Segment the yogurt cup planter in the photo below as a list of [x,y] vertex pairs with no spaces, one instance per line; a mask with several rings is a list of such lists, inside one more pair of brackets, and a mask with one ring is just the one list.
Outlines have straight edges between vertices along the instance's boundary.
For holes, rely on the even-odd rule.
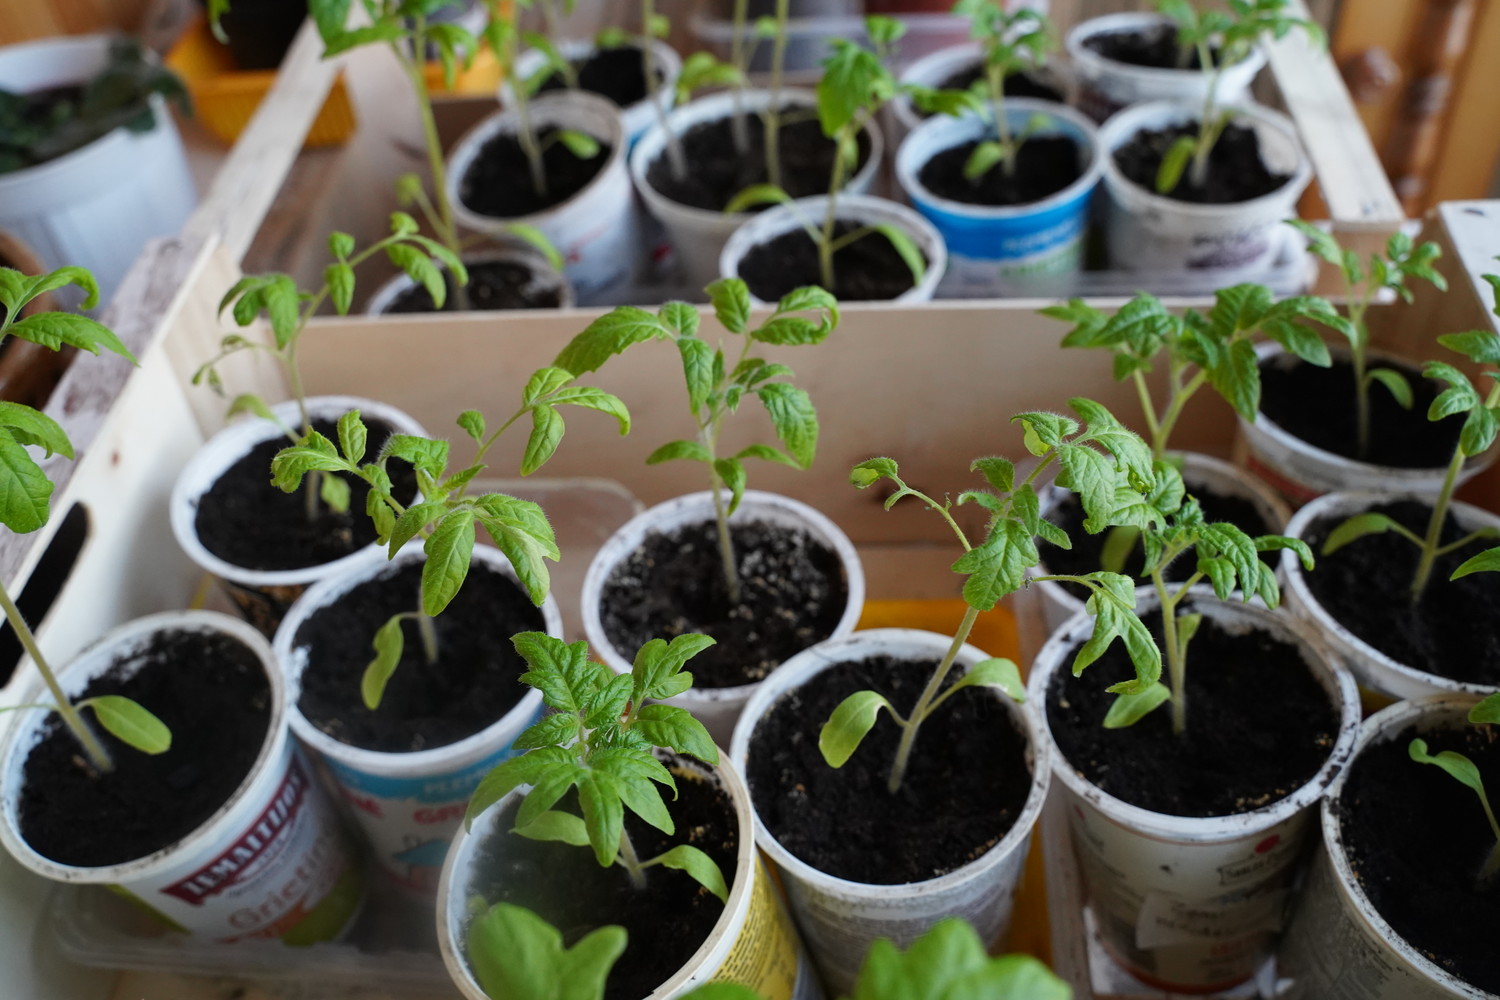
[[[478,297],[474,269],[490,265],[511,265],[526,269],[531,277],[520,290],[523,296],[535,300],[556,299],[553,305],[521,306],[517,308],[571,308],[576,304],[573,288],[561,272],[556,271],[542,253],[530,247],[515,246],[464,255],[463,262],[470,271],[469,291],[472,309],[491,308],[475,301]],[[409,275],[399,274],[380,286],[370,298],[364,310],[367,315],[382,315],[392,313],[391,305],[418,286]]]
[[[930,302],[947,268],[948,255],[942,236],[926,218],[903,205],[873,196],[842,194],[837,198],[836,221],[857,225],[884,224],[897,226],[910,237],[928,262],[922,280],[888,301],[895,303]],[[803,231],[805,225],[821,226],[827,208],[828,196],[818,196],[775,207],[755,216],[734,231],[725,245],[719,260],[721,277],[742,277],[741,268],[746,257],[757,248],[789,233]],[[819,284],[818,275],[812,272],[793,282],[794,286]],[[752,300],[758,304],[772,304],[780,295],[762,299],[752,285]],[[879,233],[872,233],[860,241],[885,241]],[[847,295],[838,295],[841,301],[851,301]]]
[[[1280,974],[1291,978],[1291,1000],[1312,1000],[1336,996],[1356,1000],[1493,1000],[1498,994],[1472,985],[1450,971],[1451,956],[1436,948],[1413,945],[1387,921],[1366,892],[1366,879],[1387,877],[1377,861],[1351,857],[1344,796],[1373,748],[1399,740],[1405,743],[1412,732],[1430,739],[1434,733],[1461,729],[1476,699],[1450,694],[1423,698],[1390,706],[1368,719],[1361,729],[1353,760],[1331,787],[1321,809],[1323,839],[1278,957]],[[1422,775],[1440,790],[1462,800],[1462,808],[1473,808],[1476,827],[1486,829],[1473,794],[1435,772]],[[1397,859],[1420,864],[1418,855]],[[1443,854],[1424,845],[1422,853]],[[1410,809],[1423,810],[1422,803],[1411,802]]]
[[1110,267],[1125,270],[1211,270],[1220,274],[1225,285],[1254,278],[1271,264],[1280,243],[1278,231],[1285,219],[1295,217],[1297,200],[1313,176],[1310,163],[1301,147],[1293,123],[1283,115],[1256,105],[1242,104],[1227,109],[1237,124],[1254,129],[1265,167],[1289,178],[1273,191],[1250,200],[1223,204],[1198,204],[1175,200],[1130,181],[1115,162],[1113,154],[1142,130],[1167,128],[1198,122],[1202,105],[1172,102],[1155,102],[1131,107],[1109,118],[1100,128],[1099,140],[1104,149],[1104,186],[1108,196],[1104,213]]
[[[901,74],[900,82],[938,89],[948,80],[970,71],[977,73],[982,61],[982,50],[978,43],[967,43],[938,49],[912,62]],[[1007,104],[1013,97],[1062,102],[1069,87],[1060,66],[1050,62],[1037,73],[1024,73],[1026,90],[1014,95],[1007,90]],[[892,142],[898,146],[910,132],[923,123],[928,118],[918,111],[908,95],[899,95],[891,104]],[[1056,92],[1049,97],[1033,91],[1050,89]]]
[[[322,580],[293,605],[276,633],[273,647],[286,677],[288,720],[293,732],[326,766],[373,851],[375,861],[395,883],[415,893],[430,895],[436,890],[441,864],[463,817],[466,802],[483,776],[501,761],[517,753],[511,743],[542,714],[541,692],[528,687],[518,702],[490,725],[456,742],[412,752],[381,751],[353,745],[330,736],[311,721],[299,705],[305,674],[320,652],[308,638],[303,627],[321,610],[336,604],[357,587],[394,576],[403,569],[422,562],[424,555],[419,548],[408,548],[389,561],[380,550],[365,551],[338,575]],[[485,570],[514,583],[516,577],[507,559],[496,548],[476,545],[470,574]],[[548,635],[562,636],[561,614],[551,595],[537,612]],[[491,636],[491,641],[509,648],[510,633]],[[371,637],[357,637],[363,650]]]
[[[1396,700],[1439,694],[1485,695],[1500,689],[1500,684],[1484,684],[1455,680],[1401,662],[1364,641],[1337,620],[1314,595],[1299,564],[1295,569],[1284,556],[1282,564],[1287,609],[1311,623],[1320,633],[1331,654],[1353,674],[1361,686]],[[1302,539],[1331,530],[1347,518],[1382,503],[1409,500],[1431,506],[1431,495],[1360,492],[1340,492],[1323,495],[1299,509],[1287,526],[1286,534]],[[1455,500],[1448,513],[1468,531],[1484,526],[1500,528],[1500,516]],[[1443,587],[1446,574],[1435,572],[1428,587]],[[1404,595],[1408,581],[1400,578],[1395,581],[1397,591]],[[1372,594],[1376,592],[1380,582],[1371,581],[1368,586]],[[1476,626],[1485,627],[1487,623],[1475,622]]]
[[[755,812],[756,842],[777,866],[808,948],[833,993],[848,996],[868,947],[884,936],[904,948],[945,916],[957,914],[971,922],[984,942],[995,942],[1008,930],[1016,891],[1034,828],[1046,798],[1049,779],[1049,751],[1034,707],[1013,702],[996,692],[980,689],[983,697],[992,697],[1004,706],[1024,746],[1024,764],[1030,771],[1029,788],[1010,828],[996,831],[993,846],[976,848],[979,857],[935,878],[899,884],[868,884],[826,874],[792,853],[769,831],[758,808]],[[736,765],[750,773],[757,726],[778,701],[840,664],[887,656],[900,660],[939,661],[954,640],[948,636],[911,629],[874,629],[826,641],[799,654],[764,682],[751,698],[735,731],[731,752]],[[965,671],[989,656],[965,643],[954,662]],[[824,719],[805,719],[808,739],[813,740]],[[875,747],[861,747],[846,768]],[[881,774],[890,761],[881,761]]]
[[[323,578],[340,573],[360,558],[360,549],[332,561],[287,569],[260,570],[239,565],[208,550],[195,527],[203,499],[222,476],[260,445],[275,440],[289,441],[278,424],[259,418],[237,421],[214,435],[190,458],[173,487],[169,515],[172,529],[179,546],[201,568],[216,577],[241,613],[267,636],[273,635],[284,613],[306,588]],[[310,419],[336,420],[350,409],[359,409],[367,420],[376,419],[388,424],[394,433],[426,436],[422,427],[404,413],[378,402],[352,397],[311,397],[307,402]],[[272,412],[285,426],[296,428],[301,420],[295,400],[272,406]],[[267,462],[265,488],[269,491],[269,466]],[[373,540],[361,549],[376,548]]]
[[[1111,957],[1138,978],[1161,989],[1206,993],[1225,989],[1248,978],[1264,960],[1281,925],[1283,905],[1314,822],[1313,807],[1342,768],[1353,747],[1360,716],[1356,687],[1348,674],[1328,663],[1311,630],[1301,623],[1256,606],[1214,601],[1207,587],[1195,591],[1194,606],[1205,618],[1236,635],[1256,629],[1294,647],[1319,688],[1326,693],[1338,723],[1327,757],[1313,777],[1286,797],[1250,811],[1211,817],[1186,817],[1157,812],[1125,802],[1088,781],[1065,756],[1048,728],[1048,739],[1088,900],[1099,926],[1099,940]],[[1075,653],[1094,628],[1093,616],[1082,612],[1051,637],[1032,663],[1027,696],[1046,717],[1055,676],[1070,669]],[[1155,604],[1154,590],[1138,589],[1137,608]]]
[[1002,281],[1023,282],[1028,278],[1070,274],[1080,269],[1092,198],[1104,168],[1104,156],[1095,125],[1072,108],[1044,100],[1006,99],[1005,114],[1013,131],[1022,129],[1034,115],[1044,116],[1048,122],[1033,137],[1063,136],[1078,146],[1081,176],[1061,190],[1041,200],[1025,204],[992,206],[968,203],[937,195],[921,183],[920,172],[933,157],[944,150],[987,138],[994,131],[986,120],[975,115],[958,118],[935,116],[915,127],[901,144],[894,163],[898,182],[916,209],[932,223],[941,236],[949,256],[947,270],[937,291],[941,297],[993,295]]
[[[1169,18],[1152,12],[1125,12],[1089,19],[1076,25],[1066,36],[1065,47],[1078,88],[1076,104],[1087,114],[1101,123],[1125,107],[1156,101],[1188,102],[1200,107],[1207,95],[1208,79],[1201,70],[1139,66],[1104,57],[1087,43],[1111,34],[1164,30],[1175,35],[1175,27]],[[1224,69],[1217,91],[1217,100],[1233,105],[1246,99],[1251,82],[1267,60],[1263,51],[1257,47],[1242,61]]]
[[[650,126],[631,152],[629,167],[635,188],[651,215],[663,225],[687,283],[694,288],[705,286],[720,276],[719,262],[724,246],[736,229],[755,216],[750,213],[727,213],[689,206],[665,196],[649,183],[648,174],[653,164],[666,155],[667,135],[658,123]],[[736,106],[734,93],[720,93],[693,101],[673,111],[668,120],[672,132],[680,137],[697,125],[729,118]],[[863,130],[869,141],[869,152],[861,168],[852,175],[844,190],[858,195],[868,192],[881,162],[884,146],[880,131],[871,123]],[[772,93],[766,90],[744,90],[740,104],[751,117],[749,128],[759,127],[758,113],[771,105]],[[781,92],[782,105],[814,107],[815,95],[810,91],[785,87]]]
[[465,201],[469,173],[487,142],[517,132],[520,118],[514,111],[500,112],[479,122],[456,143],[448,160],[447,193],[458,223],[469,230],[504,239],[507,224],[531,225],[549,239],[567,262],[565,273],[574,286],[581,304],[605,302],[631,279],[640,248],[639,224],[626,167],[625,138],[618,111],[609,100],[589,93],[570,91],[544,95],[531,102],[530,113],[534,127],[567,129],[587,134],[609,149],[593,178],[571,198],[539,212],[506,218],[482,214]]
[[[22,830],[22,796],[28,762],[48,733],[50,712],[29,712],[7,733],[0,776],[0,842],[24,868],[60,883],[105,885],[131,898],[170,926],[213,941],[281,938],[290,943],[308,944],[337,937],[356,915],[363,898],[362,881],[333,808],[287,733],[282,681],[267,641],[247,623],[215,612],[166,612],[141,618],[115,629],[60,672],[59,682],[72,699],[107,672],[128,681],[147,669],[173,669],[146,661],[161,654],[157,642],[219,644],[196,654],[206,662],[227,648],[257,664],[265,685],[267,724],[245,774],[230,796],[187,832],[136,859],[92,866],[59,862],[33,849]],[[134,833],[145,816],[117,816],[122,834]],[[117,743],[116,760],[136,751]],[[172,752],[193,755],[179,740]]]
[[[654,108],[648,96],[618,109],[627,146],[632,146],[657,120],[658,113],[670,112],[674,101],[676,82],[682,67],[681,59],[674,48],[662,40],[652,39],[650,46],[660,78],[657,94],[658,108]],[[605,51],[589,40],[563,40],[554,43],[558,53],[576,66]],[[547,65],[546,56],[538,50],[530,49],[522,53],[517,62],[516,74],[520,79],[529,80]],[[502,104],[510,105],[510,86],[503,85],[500,94]],[[643,53],[638,39],[621,48],[632,48]],[[541,93],[553,93],[550,88]]]

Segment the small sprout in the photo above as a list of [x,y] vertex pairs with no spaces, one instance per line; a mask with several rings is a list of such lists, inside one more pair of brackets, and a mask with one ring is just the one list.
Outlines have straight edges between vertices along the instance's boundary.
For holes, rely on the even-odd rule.
[[[1425,740],[1418,738],[1412,740],[1407,749],[1412,761],[1438,766],[1450,776],[1476,793],[1496,842],[1492,847],[1478,873],[1477,881],[1482,884],[1491,880],[1500,870],[1500,824],[1489,801],[1477,766],[1466,756],[1455,751],[1442,751],[1435,755],[1428,754],[1428,745]],[[1480,721],[1471,712],[1470,721]],[[1487,710],[1481,714],[1487,717],[1491,713]],[[1496,696],[1492,696],[1488,701],[1494,701]]]

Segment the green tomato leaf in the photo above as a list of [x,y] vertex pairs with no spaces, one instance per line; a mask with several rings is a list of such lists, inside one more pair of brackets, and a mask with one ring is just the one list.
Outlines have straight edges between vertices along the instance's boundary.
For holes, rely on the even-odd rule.
[[646,464],[651,465],[673,460],[690,460],[708,463],[712,461],[712,456],[702,444],[694,441],[681,440],[668,443],[653,451],[646,459]]
[[915,286],[924,280],[927,266],[927,259],[913,238],[903,229],[892,224],[879,223],[871,226],[872,230],[884,236],[910,271]]
[[685,872],[722,902],[727,902],[728,888],[717,864],[702,850],[687,844],[680,844],[658,856],[654,861],[665,867]]
[[624,809],[614,779],[595,771],[584,773],[577,782],[580,805],[596,859],[600,865],[606,867],[612,864],[619,849]]
[[8,429],[15,440],[22,444],[42,447],[48,455],[59,454],[69,458],[74,458],[74,452],[63,428],[54,420],[38,410],[23,404],[0,400],[0,427]]
[[404,636],[402,628],[402,614],[391,616],[377,631],[372,643],[376,656],[366,667],[361,679],[361,695],[365,707],[373,711],[379,707],[389,680],[397,668],[404,652]]
[[471,921],[465,932],[465,953],[476,978],[487,995],[512,1000],[590,1000],[603,996],[606,977],[626,947],[627,933],[623,927],[610,925],[591,932],[570,949],[564,948],[562,935],[546,921],[527,910],[507,903],[499,903]]
[[866,690],[853,693],[838,705],[819,733],[819,748],[825,761],[833,768],[840,768],[845,764],[874,725],[880,711],[884,709],[899,721],[900,717],[885,697],[873,691]]
[[16,533],[27,533],[37,530],[47,522],[50,514],[50,497],[54,487],[28,452],[15,438],[9,428],[0,428],[0,522]]
[[1393,530],[1400,531],[1402,526],[1386,515],[1372,512],[1367,512],[1349,518],[1335,528],[1324,541],[1321,552],[1323,556],[1328,556],[1361,537]]
[[155,715],[131,698],[115,695],[100,695],[77,702],[77,709],[92,708],[102,728],[132,748],[149,755],[158,755],[171,749],[172,735],[168,727]]
[[529,727],[514,741],[513,746],[520,751],[550,746],[567,747],[580,736],[582,723],[577,714],[569,712],[560,712],[546,715],[543,719]]
[[541,691],[545,704],[561,712],[576,713],[581,711],[586,701],[613,675],[603,666],[589,661],[587,642],[581,640],[571,644],[542,632],[524,632],[512,636],[513,646],[530,668],[519,680]]
[[723,458],[713,461],[713,468],[725,487],[731,491],[731,500],[726,514],[731,517],[737,510],[742,500],[747,483],[747,475],[743,464],[736,459],[730,458]]
[[1168,194],[1177,187],[1196,149],[1196,140],[1190,136],[1183,136],[1176,140],[1163,156],[1155,181],[1155,187],[1158,194]]
[[475,516],[472,511],[459,510],[451,512],[441,519],[424,544],[424,551],[427,557],[423,564],[421,581],[422,609],[429,616],[439,615],[457,594],[467,576],[470,567],[475,539]]
[[721,278],[708,285],[705,290],[709,296],[716,316],[721,325],[730,333],[741,334],[746,330],[751,309],[750,295],[745,282],[736,278]]
[[1158,707],[1171,699],[1171,690],[1165,685],[1158,682],[1138,693],[1119,695],[1111,704],[1102,723],[1105,729],[1118,729],[1132,726]]
[[1404,409],[1411,409],[1414,401],[1411,387],[1404,375],[1394,369],[1386,368],[1375,368],[1367,371],[1367,377],[1370,381],[1379,383],[1389,391],[1393,399]]
[[770,418],[778,438],[791,456],[805,469],[812,463],[816,450],[819,428],[816,412],[806,391],[786,383],[772,382],[761,386],[755,391]]
[[1015,702],[1024,703],[1026,696],[1025,684],[1021,679],[1017,665],[1012,660],[992,657],[975,664],[950,688],[950,692],[966,687],[982,686],[999,689]]
[[1492,548],[1470,558],[1455,569],[1449,579],[1455,580],[1477,572],[1500,572],[1500,548]]
[[655,746],[666,747],[711,764],[716,764],[720,755],[705,727],[685,709],[665,704],[649,704],[641,707],[634,727]]
[[578,816],[568,813],[554,810],[547,810],[531,821],[525,828],[514,831],[520,835],[533,840],[565,843],[577,847],[586,847],[589,843],[587,831],[583,820]]
[[367,429],[361,418],[360,410],[350,410],[343,414],[337,422],[337,431],[339,439],[340,449],[347,460],[352,463],[358,463],[363,459],[367,446]]
[[981,611],[989,611],[1000,599],[1024,586],[1026,570],[1040,561],[1032,536],[1022,524],[1002,518],[995,523],[988,537],[980,544],[962,555],[951,567],[954,571],[968,576],[963,588],[963,597],[969,606]]
[[677,341],[688,394],[690,411],[697,417],[715,389],[715,350],[704,341],[690,336],[682,336]]
[[555,366],[577,375],[596,370],[611,357],[622,352],[628,347],[648,340],[670,338],[671,334],[656,316],[640,308],[621,306],[592,322],[567,345],[554,361]]

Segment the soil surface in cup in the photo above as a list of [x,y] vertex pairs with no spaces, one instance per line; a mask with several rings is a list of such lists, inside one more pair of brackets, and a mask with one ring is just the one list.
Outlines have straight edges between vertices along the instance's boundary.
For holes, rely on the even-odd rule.
[[220,809],[241,786],[260,755],[272,714],[271,688],[259,657],[240,640],[209,630],[170,630],[153,635],[130,651],[117,656],[113,667],[87,685],[81,698],[120,694],[134,699],[162,720],[172,732],[172,747],[161,755],[147,755],[122,743],[97,725],[93,727],[113,759],[114,769],[106,775],[94,774],[77,741],[54,713],[46,725],[46,735],[27,757],[19,806],[20,833],[37,852],[62,864],[96,868],[141,859],[190,835]]
[[[1494,546],[1493,540],[1479,540],[1438,558],[1420,600],[1414,604],[1409,596],[1419,557],[1418,547],[1394,531],[1364,536],[1330,554],[1322,554],[1324,538],[1346,518],[1342,516],[1317,520],[1304,534],[1318,561],[1314,571],[1303,575],[1314,597],[1335,620],[1373,647],[1402,664],[1454,680],[1500,686],[1500,633],[1490,626],[1500,602],[1500,574],[1479,572],[1451,582],[1448,577],[1463,561]],[[1399,502],[1375,507],[1420,536],[1425,536],[1431,507],[1413,502]],[[1466,534],[1450,516],[1444,526],[1441,544],[1449,544]]]
[[921,184],[934,194],[951,201],[988,206],[1022,205],[1040,201],[1074,183],[1083,173],[1079,146],[1071,139],[1055,135],[1028,139],[1017,153],[1015,169],[1009,173],[1001,162],[972,182],[965,175],[965,166],[980,141],[974,140],[943,150],[928,160],[918,173]]
[[[649,868],[645,890],[633,888],[622,866],[601,867],[589,848],[532,840],[507,832],[491,839],[477,851],[473,879],[466,890],[492,904],[504,902],[529,908],[561,930],[568,947],[594,929],[609,925],[625,926],[630,942],[607,979],[604,1000],[635,1000],[648,995],[683,967],[708,937],[725,910],[722,903],[684,872],[660,867]],[[670,789],[662,789],[677,832],[667,836],[626,811],[625,828],[638,857],[648,860],[680,844],[690,844],[705,852],[717,863],[728,887],[734,886],[739,838],[732,801],[718,786],[690,771],[674,768],[678,796],[674,801]],[[579,815],[576,792],[569,792],[555,808]],[[514,824],[515,805],[496,825],[508,832]]]
[[551,126],[537,129],[538,144],[542,147],[542,164],[547,186],[545,194],[537,191],[533,184],[528,159],[515,134],[499,133],[483,144],[460,181],[459,196],[462,203],[476,214],[496,218],[515,218],[539,213],[569,200],[585,188],[608,163],[613,147],[601,141],[596,155],[588,159],[580,159],[555,137],[560,130]]
[[1393,739],[1364,748],[1351,764],[1348,779],[1335,806],[1349,862],[1371,904],[1401,937],[1441,967],[1488,994],[1500,994],[1500,949],[1496,945],[1496,928],[1500,926],[1500,881],[1493,880],[1481,888],[1475,879],[1496,842],[1474,792],[1433,766],[1411,760],[1408,747],[1414,738],[1424,738],[1432,756],[1448,750],[1466,755],[1485,776],[1500,774],[1500,728],[1492,725],[1422,732],[1412,725]]
[[[1163,23],[1140,29],[1098,33],[1083,39],[1082,46],[1109,60],[1130,65],[1150,68],[1200,70],[1201,62],[1196,48],[1189,48],[1185,54],[1177,43],[1175,26]],[[1218,54],[1215,48],[1212,53],[1217,63]]]
[[731,604],[722,566],[715,521],[706,521],[666,533],[653,533],[612,571],[601,592],[600,618],[606,636],[622,657],[632,661],[636,650],[652,639],[702,632],[718,641],[687,664],[696,688],[732,687],[757,682],[796,653],[831,636],[848,602],[848,582],[835,552],[805,532],[754,521],[731,524],[731,534],[741,586],[740,602]]
[[[524,264],[510,261],[487,261],[466,264],[470,279],[466,288],[469,309],[484,311],[499,310],[557,308],[562,300],[557,281],[543,281],[532,268]],[[436,312],[432,297],[422,285],[412,285],[397,295],[384,312],[393,313]],[[443,276],[448,290],[442,311],[457,311],[461,307],[452,276],[445,270]]]
[[[1006,97],[1034,98],[1062,103],[1066,99],[1062,89],[1051,78],[1049,72],[1044,69],[1035,73],[1027,72],[1014,73],[1006,77],[1003,86],[1003,92]],[[949,90],[969,90],[984,77],[982,67],[977,63],[969,67],[951,74],[936,89]],[[919,116],[923,118],[931,117],[931,113],[916,109]]]
[[[573,60],[571,64],[578,76],[578,85],[580,89],[608,98],[618,107],[624,108],[646,99],[647,90],[643,51],[635,44],[598,50],[581,60]],[[561,91],[568,87],[562,74],[554,72],[542,82],[539,92]],[[659,69],[656,74],[658,81],[664,78]]]
[[22,135],[31,130],[37,130],[36,138],[25,142],[18,137],[6,141],[15,154],[14,160],[0,163],[0,174],[36,166],[58,158],[91,142],[100,134],[97,127],[74,127],[75,134],[71,140],[66,137],[67,130],[55,128],[59,123],[77,119],[77,111],[85,95],[85,88],[81,83],[39,89],[15,95],[17,105],[10,113],[16,125],[10,127]]
[[1402,408],[1382,385],[1370,386],[1370,449],[1365,457],[1358,456],[1358,433],[1353,368],[1349,361],[1337,359],[1326,369],[1294,359],[1290,363],[1277,358],[1260,365],[1262,388],[1260,412],[1294,437],[1326,452],[1383,466],[1405,468],[1441,468],[1447,464],[1458,441],[1464,418],[1456,415],[1434,423],[1426,418],[1429,405],[1444,386],[1421,376],[1419,370],[1385,361],[1372,361],[1372,367],[1395,367],[1405,376],[1414,396],[1411,409]]
[[[1252,200],[1277,190],[1291,180],[1291,175],[1274,172],[1267,167],[1261,155],[1256,129],[1232,123],[1226,127],[1210,153],[1205,181],[1201,185],[1193,179],[1191,166],[1184,170],[1180,183],[1165,196],[1178,201],[1199,204],[1230,204]],[[1149,192],[1156,193],[1156,179],[1163,158],[1179,138],[1197,136],[1197,124],[1193,123],[1158,129],[1142,129],[1112,153],[1115,163],[1127,178]]]
[[[271,462],[276,453],[290,445],[290,439],[280,436],[262,442],[228,468],[199,499],[195,519],[195,530],[202,544],[214,555],[234,565],[256,571],[292,570],[321,565],[342,558],[374,542],[377,534],[364,512],[368,486],[352,475],[339,473],[349,484],[352,498],[347,512],[335,512],[319,501],[314,519],[307,516],[306,493],[315,479],[309,476],[297,493],[287,494],[270,483]],[[399,497],[416,496],[415,474],[405,461],[393,460],[387,464]],[[382,421],[368,418],[369,454],[373,454],[393,429]],[[314,419],[313,429],[334,441],[338,438],[334,421]]]
[[370,641],[392,615],[420,608],[421,561],[402,564],[356,586],[338,600],[314,612],[298,629],[294,645],[307,650],[308,663],[302,675],[298,708],[314,726],[336,740],[362,748],[391,752],[419,751],[452,744],[501,719],[529,690],[517,680],[527,668],[509,639],[518,632],[544,630],[544,617],[514,581],[491,567],[475,562],[457,597],[432,621],[437,639],[438,659],[429,664],[415,623],[403,621],[404,652],[376,711],[363,706],[360,680],[373,655]]
[[893,795],[887,784],[902,732],[884,712],[849,761],[839,770],[828,766],[818,748],[818,732],[844,698],[863,689],[883,694],[905,716],[936,669],[937,660],[906,660],[883,655],[837,665],[781,696],[755,726],[747,756],[746,779],[759,817],[774,837],[792,854],[826,874],[872,885],[931,880],[974,861],[1001,841],[1022,813],[1032,782],[1024,736],[999,698],[988,690],[966,688],[952,697],[919,729],[903,784]]
[[[1186,684],[1187,722],[1183,735],[1172,733],[1171,706],[1166,703],[1131,727],[1109,730],[1102,723],[1116,696],[1105,689],[1135,676],[1134,668],[1118,640],[1078,678],[1072,675],[1073,648],[1051,682],[1046,707],[1049,729],[1068,764],[1102,790],[1126,802],[1166,815],[1197,817],[1223,816],[1259,809],[1287,797],[1314,777],[1327,759],[1338,735],[1340,716],[1294,646],[1256,629],[1233,634],[1206,617],[1189,647]],[[1160,613],[1152,611],[1144,618],[1161,646]],[[1180,614],[1194,611],[1192,598],[1179,607]],[[1162,683],[1170,683],[1164,668]]]
[[[664,150],[647,168],[647,182],[665,197],[688,207],[719,212],[744,188],[767,182],[764,133],[759,115],[748,112],[746,119],[746,148],[742,151],[736,146],[731,118],[697,123],[680,136],[688,169],[683,177],[674,176],[668,153]],[[808,114],[813,117],[783,123],[777,132],[783,188],[793,199],[827,193],[835,156],[835,146],[822,132],[811,107],[783,111],[783,116]],[[863,130],[858,137],[858,164],[849,171],[851,178],[869,158],[870,138]],[[759,211],[768,206],[761,206],[747,211]]]
[[[830,290],[840,302],[894,299],[914,287],[915,281],[911,270],[889,241],[878,232],[871,232],[839,249],[833,255],[834,287]],[[821,285],[818,248],[806,231],[799,226],[767,242],[755,245],[740,261],[737,271],[752,293],[763,301],[775,302],[793,290],[804,286]],[[840,221],[834,226],[834,240],[839,239],[860,227],[857,223]]]

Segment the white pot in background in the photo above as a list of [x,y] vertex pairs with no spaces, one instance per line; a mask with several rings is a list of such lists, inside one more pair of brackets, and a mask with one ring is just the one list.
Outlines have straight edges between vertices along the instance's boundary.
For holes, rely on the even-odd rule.
[[[560,299],[557,308],[571,308],[576,304],[573,288],[564,275],[555,270],[543,254],[531,246],[515,246],[464,254],[463,263],[471,269],[476,265],[498,261],[506,261],[528,268],[533,278],[527,289],[541,295],[554,290]],[[385,315],[396,299],[416,284],[410,276],[403,273],[395,276],[377,288],[364,307],[365,315]]]
[[[657,39],[650,42],[657,70],[662,76],[658,92],[658,105],[663,112],[670,111],[674,102],[675,86],[682,67],[681,60],[675,49],[664,41]],[[659,119],[648,97],[619,110],[627,145],[633,146],[643,133]],[[599,49],[591,40],[558,40],[553,42],[562,58],[580,65]],[[537,49],[528,49],[517,59],[517,73],[521,79],[529,79],[546,65],[546,56]],[[501,104],[510,104],[510,87],[503,84],[500,94]],[[639,46],[639,40],[632,40],[631,46]]]
[[[848,996],[869,946],[878,938],[890,938],[902,949],[944,917],[959,913],[973,924],[984,942],[995,942],[1006,932],[1033,830],[1046,798],[1050,771],[1049,753],[1037,712],[1030,702],[1020,705],[996,692],[989,692],[1005,705],[1026,743],[1031,786],[1022,809],[1010,829],[976,859],[944,875],[921,882],[879,885],[856,882],[821,872],[783,848],[755,814],[756,841],[777,865],[808,948],[834,993]],[[749,701],[734,734],[731,754],[737,766],[745,769],[755,728],[777,699],[833,666],[884,656],[911,660],[940,661],[952,643],[952,637],[920,630],[891,628],[862,631],[818,644],[790,660],[762,684]],[[963,671],[988,658],[986,653],[965,643],[955,662]],[[808,719],[808,727],[822,726],[823,719]],[[943,726],[940,715],[926,725]]]
[[[669,534],[688,526],[713,521],[715,516],[711,492],[706,491],[675,498],[647,509],[622,526],[597,552],[586,571],[580,603],[585,635],[595,656],[617,673],[630,674],[636,650],[617,650],[605,633],[600,614],[601,595],[614,570],[653,534]],[[748,489],[730,524],[761,522],[791,531],[800,529],[832,552],[841,564],[847,589],[847,604],[830,637],[845,636],[855,628],[863,607],[865,587],[862,567],[852,543],[837,525],[812,507],[787,497]],[[713,689],[698,684],[667,702],[688,709],[708,730],[721,747],[727,745],[743,707],[762,682]]]
[[[900,82],[938,89],[947,79],[980,66],[982,58],[982,48],[976,41],[963,44],[943,47],[927,54],[911,63],[900,75]],[[890,130],[892,146],[899,146],[907,134],[925,121],[926,117],[918,111],[909,96],[903,94],[897,96],[889,105]],[[1026,74],[1042,83],[1054,86],[1064,100],[1069,89],[1067,81],[1063,78],[1060,65],[1048,64],[1036,73]]]
[[1100,141],[1104,149],[1104,185],[1108,195],[1104,221],[1110,267],[1125,270],[1210,270],[1222,274],[1224,285],[1260,276],[1273,261],[1278,245],[1276,235],[1285,220],[1296,216],[1296,203],[1312,176],[1311,165],[1298,140],[1295,126],[1286,116],[1256,105],[1241,104],[1230,108],[1235,123],[1252,127],[1258,137],[1262,160],[1271,171],[1290,176],[1278,189],[1248,201],[1224,204],[1197,204],[1175,200],[1129,181],[1114,162],[1113,153],[1141,131],[1198,122],[1202,110],[1199,104],[1159,102],[1131,107],[1116,114],[1100,127]]

